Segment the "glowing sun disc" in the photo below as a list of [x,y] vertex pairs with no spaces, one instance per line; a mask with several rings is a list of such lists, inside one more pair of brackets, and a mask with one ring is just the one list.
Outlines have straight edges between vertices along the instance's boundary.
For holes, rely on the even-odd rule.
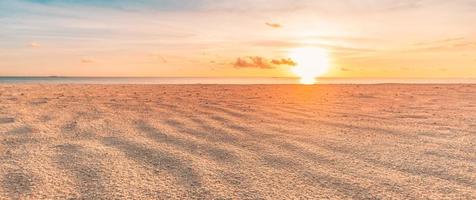
[[291,69],[292,72],[301,78],[300,82],[303,84],[313,84],[316,82],[316,78],[326,73],[329,69],[329,56],[327,52],[323,49],[317,48],[308,47],[302,48],[295,49],[290,52],[290,56],[292,60],[296,62],[296,66]]

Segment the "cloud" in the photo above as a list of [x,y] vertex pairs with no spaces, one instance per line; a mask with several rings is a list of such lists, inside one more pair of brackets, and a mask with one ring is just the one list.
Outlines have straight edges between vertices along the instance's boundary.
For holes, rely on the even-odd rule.
[[370,43],[381,42],[385,42],[385,40],[380,38],[366,37],[343,36],[338,36],[322,35],[310,35],[306,36],[300,37],[300,39],[305,40],[322,40],[331,42],[335,42],[354,43],[363,43],[365,44]]
[[82,64],[87,64],[96,62],[92,59],[88,58],[82,58],[81,61]]
[[476,47],[476,42],[460,42],[462,43],[457,43],[452,46],[455,48],[463,48],[470,47],[468,48],[475,47]]
[[264,24],[272,28],[280,28],[283,26],[281,24],[275,23],[271,23],[267,22]]
[[295,66],[296,64],[294,61],[289,58],[284,59],[267,59],[262,57],[256,56],[250,56],[252,57],[241,58],[241,57],[237,58],[233,65],[236,68],[254,68],[267,69],[271,69],[275,68],[280,65]]
[[[449,40],[440,40],[438,44],[438,42],[434,43],[419,43],[415,45],[418,48],[412,48],[401,50],[404,52],[421,52],[442,51],[447,51],[468,50],[474,50],[476,47],[476,42],[474,41],[469,41],[458,39],[451,40],[447,39]],[[425,45],[421,47],[420,46],[420,45]],[[433,44],[435,45],[430,45]]]
[[138,11],[147,10],[164,10],[168,11],[187,10],[193,10],[201,8],[201,4],[205,3],[209,0],[196,0],[192,1],[186,0],[138,0],[134,1],[114,0],[110,0],[106,1],[102,0],[25,0],[31,3],[49,6],[59,6],[68,7],[74,6],[91,7],[108,8],[112,9],[129,10],[140,10]]
[[348,46],[333,45],[329,44],[321,43],[306,43],[294,41],[271,40],[264,40],[262,41],[256,41],[248,43],[251,45],[266,47],[281,48],[294,48],[305,45],[305,46],[323,48],[323,49],[327,49],[334,52],[374,52],[379,50],[377,49],[363,48]]
[[296,64],[292,59],[288,58],[284,59],[286,58],[281,58],[283,59],[275,59],[271,60],[271,63],[275,65],[284,65],[295,66]]
[[36,42],[32,42],[28,45],[32,48],[37,48],[42,46],[38,43]]
[[161,61],[163,63],[167,63],[168,62],[163,56],[159,55],[158,56],[158,57]]
[[302,43],[298,42],[291,41],[277,40],[261,40],[259,41],[254,41],[249,43],[250,45],[266,47],[285,48],[292,48],[300,46],[302,46]]
[[340,70],[343,71],[352,71],[350,69],[343,67],[341,67]]
[[466,38],[463,37],[459,37],[455,38],[446,38],[444,39],[424,42],[420,42],[413,44],[416,46],[424,46],[428,45],[443,44],[452,43],[462,41]]
[[385,10],[391,11],[406,10],[410,9],[421,8],[423,5],[423,0],[414,0],[412,1],[398,1],[386,2],[389,4],[385,7],[382,8]]
[[274,68],[269,62],[264,59],[265,58],[254,56],[256,57],[241,58],[237,58],[237,59],[234,64],[234,67],[237,68],[253,68],[270,69]]

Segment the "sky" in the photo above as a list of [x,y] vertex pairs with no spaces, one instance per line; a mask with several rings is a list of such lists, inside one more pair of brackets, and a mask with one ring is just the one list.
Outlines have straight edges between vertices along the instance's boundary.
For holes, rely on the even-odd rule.
[[[476,78],[476,0],[255,0],[47,0],[0,0],[0,76],[161,76],[184,77],[295,77],[292,69],[301,63],[291,56],[302,49],[318,49],[320,53],[325,50],[329,68],[319,76],[332,77],[425,78]],[[322,56],[316,56],[316,65],[323,61]]]

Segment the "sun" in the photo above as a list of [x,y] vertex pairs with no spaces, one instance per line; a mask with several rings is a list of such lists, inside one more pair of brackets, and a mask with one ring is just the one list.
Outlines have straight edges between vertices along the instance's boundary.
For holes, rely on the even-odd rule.
[[328,72],[329,68],[329,56],[327,51],[320,48],[307,47],[305,48],[301,48],[295,49],[290,52],[290,56],[292,60],[296,62],[296,66],[291,69],[293,73],[300,77],[300,82],[303,84],[313,84],[316,82],[316,78]]

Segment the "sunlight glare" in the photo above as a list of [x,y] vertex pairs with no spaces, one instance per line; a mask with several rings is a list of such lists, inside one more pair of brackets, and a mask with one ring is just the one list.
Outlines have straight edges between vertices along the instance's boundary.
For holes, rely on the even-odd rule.
[[304,48],[295,49],[290,52],[290,57],[298,64],[291,69],[293,73],[300,77],[300,82],[303,84],[312,84],[316,83],[316,78],[326,73],[329,69],[329,55],[324,49],[308,47]]

